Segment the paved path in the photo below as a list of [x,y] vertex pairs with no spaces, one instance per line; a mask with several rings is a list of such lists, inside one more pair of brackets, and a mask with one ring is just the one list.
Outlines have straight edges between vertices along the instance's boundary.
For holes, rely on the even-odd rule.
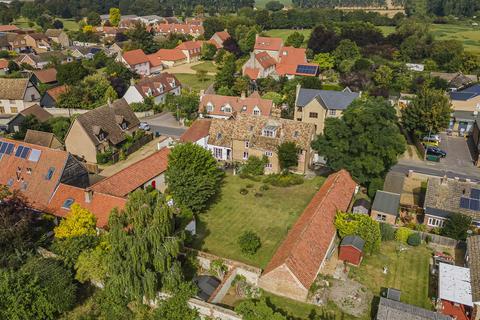
[[182,125],[175,119],[174,115],[170,112],[165,112],[158,114],[145,118],[140,120],[149,124],[151,132],[152,132],[157,136],[161,136],[159,135],[171,137],[178,138],[188,129]]

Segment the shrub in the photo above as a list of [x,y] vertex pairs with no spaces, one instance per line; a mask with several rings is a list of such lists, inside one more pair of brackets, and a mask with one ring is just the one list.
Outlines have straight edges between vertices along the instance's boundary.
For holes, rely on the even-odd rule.
[[383,189],[384,181],[383,179],[379,178],[375,178],[369,183],[368,190],[368,194],[370,198],[374,198],[375,195],[377,190],[382,189]]
[[261,197],[264,195],[260,192],[257,192],[253,195],[256,197]]
[[247,175],[252,175],[254,176],[263,175],[265,166],[268,162],[267,156],[263,156],[261,159],[255,156],[250,156],[246,162],[241,168],[240,170],[242,174]]
[[250,183],[251,184],[247,184],[246,187],[247,188],[253,188],[254,185]]
[[261,190],[259,191],[265,191],[269,190],[269,186],[266,184],[262,184],[259,189]]
[[245,231],[238,239],[238,243],[241,249],[242,253],[250,255],[254,255],[261,246],[261,242],[259,236],[255,233],[251,231]]
[[294,174],[271,174],[265,179],[264,180],[265,183],[268,183],[274,186],[281,187],[286,187],[296,185],[303,184],[304,180],[302,176]]
[[427,228],[425,224],[416,224],[414,229],[418,231],[425,232]]
[[405,227],[399,227],[395,233],[395,238],[396,240],[406,244],[408,240],[409,236],[414,232],[410,229]]
[[428,235],[427,235],[425,239],[425,241],[427,244],[431,242],[432,240],[432,236]]
[[249,191],[245,188],[241,188],[239,192],[240,192],[240,194],[244,195],[248,194]]
[[97,161],[97,163],[101,164],[105,164],[111,161],[113,153],[111,149],[107,149],[107,150],[101,153],[97,153],[96,157]]
[[415,233],[410,234],[407,240],[407,243],[411,246],[419,246],[421,243],[421,237],[419,233],[413,232]]
[[380,223],[380,227],[381,237],[382,241],[390,241],[395,240],[395,230],[390,224],[384,223]]

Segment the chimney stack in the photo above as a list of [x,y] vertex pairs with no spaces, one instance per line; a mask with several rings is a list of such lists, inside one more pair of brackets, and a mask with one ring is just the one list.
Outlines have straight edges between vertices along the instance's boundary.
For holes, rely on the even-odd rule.
[[84,193],[85,195],[85,203],[91,203],[91,202],[93,198],[93,190],[89,188],[87,188]]

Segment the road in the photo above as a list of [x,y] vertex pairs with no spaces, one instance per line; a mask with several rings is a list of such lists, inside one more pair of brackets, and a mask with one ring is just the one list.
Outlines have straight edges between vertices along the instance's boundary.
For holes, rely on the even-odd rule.
[[476,168],[467,168],[463,169],[457,168],[453,169],[453,170],[446,165],[440,166],[442,164],[435,163],[433,166],[428,163],[416,163],[418,162],[400,160],[398,164],[391,168],[391,171],[396,172],[407,174],[411,169],[415,172],[426,174],[428,175],[441,176],[447,175],[447,177],[452,178],[458,177],[462,179],[470,179],[476,182],[480,182],[480,169]]
[[175,138],[179,138],[187,129],[186,127],[180,124],[175,118],[171,112],[165,112],[148,117],[140,119],[140,121],[148,123],[150,127],[151,132],[153,132],[157,136],[166,136]]

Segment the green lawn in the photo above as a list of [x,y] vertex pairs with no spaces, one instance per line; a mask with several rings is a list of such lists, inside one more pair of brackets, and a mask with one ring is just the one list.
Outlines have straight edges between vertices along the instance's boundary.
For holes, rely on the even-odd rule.
[[[198,249],[224,257],[229,258],[262,268],[266,266],[277,248],[285,237],[289,229],[297,219],[325,179],[317,176],[314,180],[306,180],[304,184],[286,188],[270,187],[268,191],[263,191],[263,197],[256,197],[255,195],[262,183],[240,178],[236,176],[228,175],[225,180],[219,200],[207,212],[200,215],[198,226],[199,237],[194,245]],[[251,230],[257,233],[261,239],[262,246],[254,256],[247,256],[241,253],[236,239],[246,230]],[[248,195],[240,195],[239,190],[251,184]]]
[[210,73],[216,73],[218,70],[216,66],[214,65],[212,61],[206,61],[202,63],[191,67],[191,69],[196,70],[204,70]]
[[76,31],[79,29],[79,25],[78,22],[73,19],[66,19],[60,18],[59,20],[63,22],[64,26],[64,29],[72,31]]
[[288,29],[272,29],[264,32],[267,36],[272,37],[279,37],[283,39],[285,42],[289,35],[296,31],[304,35],[305,39],[305,41],[307,41],[310,35],[311,31],[311,29],[296,30]]
[[[406,246],[408,249],[402,252],[397,252],[398,242],[392,241],[383,243],[379,253],[372,256],[365,256],[359,268],[351,268],[350,276],[371,289],[374,295],[379,296],[383,288],[391,287],[401,290],[401,301],[410,304],[432,310],[433,307],[428,296],[429,288],[429,263],[432,251],[424,245],[417,247]],[[384,265],[388,268],[388,273],[384,275],[383,270]]]
[[214,77],[212,76],[206,76],[206,80],[204,81],[199,81],[197,75],[193,74],[177,73],[179,74],[175,74],[175,75],[180,82],[181,82],[184,87],[189,88],[196,91],[204,90],[208,88],[214,81]]

